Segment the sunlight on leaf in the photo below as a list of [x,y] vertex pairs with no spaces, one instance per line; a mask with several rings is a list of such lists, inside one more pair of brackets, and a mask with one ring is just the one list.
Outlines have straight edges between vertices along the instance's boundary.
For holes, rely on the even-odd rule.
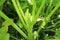
[[7,33],[8,29],[8,27],[4,27],[0,28],[0,40],[9,40],[9,34]]

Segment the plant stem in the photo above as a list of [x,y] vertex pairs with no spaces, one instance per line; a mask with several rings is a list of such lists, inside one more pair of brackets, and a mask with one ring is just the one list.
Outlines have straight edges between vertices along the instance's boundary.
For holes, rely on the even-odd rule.
[[50,0],[50,4],[49,4],[47,9],[46,12],[46,17],[49,12],[49,9],[51,9],[53,0]]
[[35,17],[36,5],[36,0],[32,0],[33,4],[33,9],[32,13],[33,19]]
[[47,24],[46,23],[44,18],[43,21],[38,30],[37,29],[38,34],[40,32],[42,28],[45,28],[43,27]]
[[25,16],[21,8],[20,4],[18,0],[16,0],[17,5],[20,12],[20,13],[25,21],[28,26],[27,18],[25,18]]
[[[27,21],[26,17],[25,17],[23,12],[18,1],[19,0],[12,0],[12,2],[16,10],[19,17],[22,22],[22,24],[27,31],[28,27],[27,25],[29,24]],[[16,1],[16,2],[15,3],[15,1]],[[25,24],[25,22],[26,22],[26,23]]]
[[54,13],[60,6],[59,4],[57,5],[56,6],[53,10],[54,11],[49,12],[51,13],[46,17],[46,20],[50,20],[49,19]]
[[54,24],[54,26],[55,26],[60,23],[60,20],[58,21],[52,25],[47,27],[48,28],[52,28]]
[[15,0],[12,0],[12,2],[16,10],[20,20],[21,20],[23,25],[26,26],[26,25],[23,19],[17,6]]
[[41,30],[42,28],[43,27],[47,24],[50,19],[50,18],[54,13],[60,6],[59,4],[57,5],[56,6],[50,13],[45,19],[46,20],[44,24],[44,21],[43,21],[38,30],[38,34]]
[[10,36],[10,37],[16,40],[21,40],[11,35]]
[[16,29],[21,35],[23,35],[24,38],[27,38],[26,34],[17,26],[14,22],[10,19],[1,11],[0,12],[0,16],[5,19],[8,23],[12,25],[12,27]]
[[32,24],[36,23],[36,21],[41,13],[43,7],[44,7],[46,0],[43,0],[41,5],[38,10],[36,16],[32,22]]
[[33,31],[33,30],[32,26],[29,26],[28,37],[28,39],[26,40],[34,40]]

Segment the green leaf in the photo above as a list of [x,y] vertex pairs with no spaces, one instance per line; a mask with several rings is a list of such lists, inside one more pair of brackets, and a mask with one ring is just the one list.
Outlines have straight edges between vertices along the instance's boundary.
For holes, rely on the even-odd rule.
[[22,1],[20,4],[22,9],[24,9],[28,7],[27,1],[22,2],[24,1]]
[[[54,7],[55,6],[60,2],[60,0],[52,0],[53,2],[52,1]],[[51,2],[49,1],[51,0],[47,0],[47,3]]]
[[60,38],[55,38],[57,39],[45,39],[48,40],[60,40]]
[[0,0],[0,6],[4,4],[3,3],[6,1],[4,0]]
[[13,27],[20,33],[25,37],[27,38],[26,34],[15,24],[12,20],[8,17],[1,11],[0,12],[0,16],[6,20],[6,21],[12,25],[12,27]]
[[0,28],[0,40],[9,40],[9,34],[7,33],[8,29],[8,27],[4,27]]
[[56,37],[57,38],[52,38],[47,35],[45,35],[44,39],[47,40],[60,40],[60,38]]
[[60,0],[53,0],[53,4],[54,6],[57,5],[58,2],[59,4]]
[[0,0],[0,10],[2,10],[2,6],[5,1],[6,0]]
[[8,27],[4,27],[0,28],[0,33],[6,33],[8,29]]
[[0,40],[9,40],[9,34],[0,34]]
[[58,36],[60,39],[60,29],[59,27],[56,31],[57,38]]
[[42,0],[36,0],[37,7],[41,7],[40,6],[42,2]]

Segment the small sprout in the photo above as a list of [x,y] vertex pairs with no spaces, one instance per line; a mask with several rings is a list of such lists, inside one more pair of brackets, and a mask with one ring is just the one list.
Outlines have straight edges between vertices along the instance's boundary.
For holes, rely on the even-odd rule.
[[42,28],[44,29],[43,25]]
[[32,22],[32,16],[29,12],[30,19]]
[[53,25],[54,23],[53,19],[52,21],[51,21]]
[[56,30],[57,30],[57,29],[56,28]]
[[9,0],[8,2],[7,0],[7,4],[10,4]]
[[48,36],[48,34],[45,35]]
[[27,9],[25,13],[25,17],[26,15],[25,19],[26,17],[29,18],[32,22],[32,16],[30,12],[29,14],[29,9]]
[[28,0],[29,4],[32,5],[33,5],[32,1],[30,0]]
[[18,26],[21,28],[22,28],[21,24],[19,22]]
[[48,6],[50,4],[47,3],[46,5]]
[[20,40],[25,40],[23,38]]
[[37,31],[34,31],[34,38],[35,40],[38,36],[38,35]]
[[60,18],[60,15],[58,15],[58,18]]
[[36,20],[39,21],[43,19],[39,18]]

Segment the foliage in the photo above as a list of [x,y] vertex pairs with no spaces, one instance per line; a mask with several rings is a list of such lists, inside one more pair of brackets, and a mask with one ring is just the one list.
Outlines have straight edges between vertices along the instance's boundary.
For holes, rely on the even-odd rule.
[[[60,34],[59,30],[60,32],[60,26],[59,28],[60,24],[59,25],[60,21],[60,17],[59,19],[60,11],[60,0],[0,0],[0,7],[1,5],[0,9],[1,7],[0,12],[0,20],[3,20],[3,22],[0,22],[0,24],[2,27],[0,29],[0,40],[5,40],[9,40],[9,36],[10,37],[14,38],[11,40],[15,39],[16,40],[60,40],[59,36],[60,37],[59,33]],[[10,27],[14,28],[14,30],[16,30],[19,35],[17,36],[21,38],[18,38],[13,36],[12,37],[10,33],[12,32],[12,28],[10,32],[8,29]],[[6,3],[6,7],[8,4],[8,8],[6,8],[4,9],[5,4],[2,3]],[[17,21],[13,18],[18,18]],[[3,35],[5,37],[2,39]],[[8,9],[9,8],[9,10],[5,10]],[[6,32],[9,31],[8,33]],[[14,34],[16,33],[15,31]],[[14,16],[11,16],[12,15]],[[56,15],[58,16],[55,16]],[[50,34],[51,33],[53,34]]]
[[8,27],[4,25],[4,27],[0,28],[0,40],[9,40],[9,34],[7,33],[8,29]]

